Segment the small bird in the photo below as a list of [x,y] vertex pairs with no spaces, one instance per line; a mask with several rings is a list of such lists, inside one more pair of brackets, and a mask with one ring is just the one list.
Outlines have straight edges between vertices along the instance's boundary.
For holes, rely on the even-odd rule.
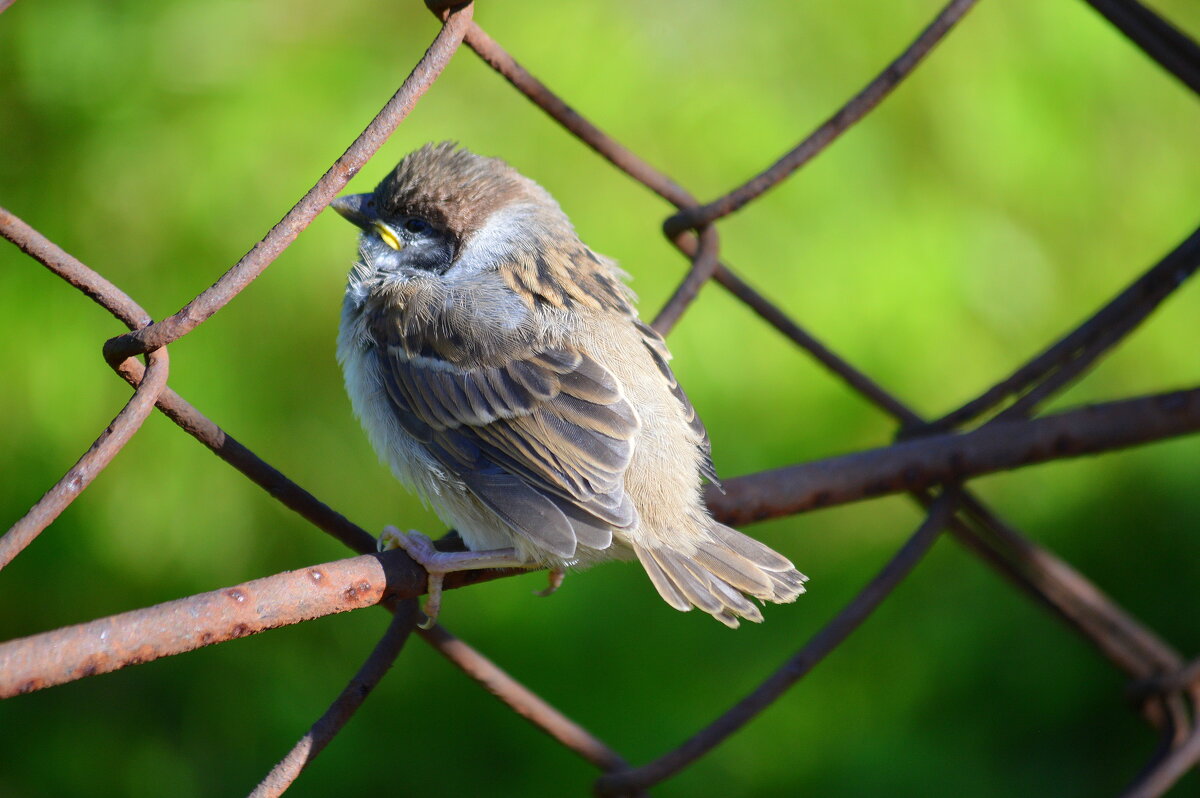
[[664,601],[681,612],[697,607],[734,629],[742,618],[759,622],[763,614],[748,598],[789,603],[804,591],[805,578],[785,556],[713,519],[702,501],[701,478],[717,483],[707,431],[669,368],[670,354],[661,336],[638,318],[623,271],[584,244],[550,193],[499,159],[482,157],[446,141],[408,154],[372,193],[339,197],[331,207],[362,230],[343,305],[337,352],[352,405],[381,459],[461,536],[467,552],[438,552],[426,536],[386,528],[380,547],[405,549],[429,573],[427,624],[437,616],[443,574],[459,570],[500,567],[549,567],[553,592],[565,569],[636,556]]

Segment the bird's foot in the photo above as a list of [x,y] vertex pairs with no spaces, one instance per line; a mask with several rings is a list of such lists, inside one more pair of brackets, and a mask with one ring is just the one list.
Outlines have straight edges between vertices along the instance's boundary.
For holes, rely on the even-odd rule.
[[548,572],[549,579],[548,585],[545,589],[538,591],[534,591],[534,595],[541,597],[546,597],[551,595],[557,591],[563,583],[565,576],[565,570],[560,568],[555,568]]
[[418,625],[423,629],[430,629],[436,621],[440,608],[444,578],[446,574],[458,571],[498,568],[530,567],[517,557],[515,549],[502,549],[478,552],[469,551],[453,552],[443,552],[436,549],[432,540],[424,534],[415,531],[403,532],[392,526],[387,526],[378,540],[377,547],[380,552],[399,548],[426,570],[428,576],[426,601],[422,609],[427,619]]

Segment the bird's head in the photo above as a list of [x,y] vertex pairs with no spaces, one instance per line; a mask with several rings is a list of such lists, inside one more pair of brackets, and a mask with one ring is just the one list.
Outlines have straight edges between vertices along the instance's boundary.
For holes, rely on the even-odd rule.
[[534,313],[556,313],[579,307],[631,315],[630,293],[614,263],[591,252],[580,240],[566,215],[546,190],[499,159],[478,156],[449,142],[427,145],[407,155],[372,193],[339,197],[330,206],[361,229],[359,262],[351,273],[347,298],[357,302],[379,288],[386,294],[393,286],[443,297],[469,297],[476,306],[486,301],[506,305],[515,319]]
[[377,274],[409,278],[436,276],[451,279],[499,267],[526,252],[545,251],[561,244],[564,237],[577,240],[568,220],[551,197],[542,188],[497,159],[478,156],[449,142],[427,145],[405,157],[372,193],[340,196],[330,206],[361,229],[360,249],[363,261]]

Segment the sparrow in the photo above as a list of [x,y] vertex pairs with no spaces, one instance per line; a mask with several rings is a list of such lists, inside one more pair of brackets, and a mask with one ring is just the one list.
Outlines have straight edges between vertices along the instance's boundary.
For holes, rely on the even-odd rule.
[[464,569],[504,567],[550,568],[552,592],[566,570],[607,560],[637,558],[665,603],[683,612],[697,607],[733,629],[744,619],[760,622],[763,614],[750,599],[789,603],[804,591],[805,578],[786,557],[712,518],[701,498],[702,478],[718,484],[707,431],[672,372],[665,340],[638,317],[623,271],[581,241],[568,218],[547,191],[503,162],[442,142],[408,154],[372,193],[338,197],[330,206],[361,229],[357,258],[349,273],[336,350],[352,405],[380,459],[460,536],[468,552],[441,552],[421,534],[385,528],[380,547],[405,549],[428,572],[427,625],[437,616],[443,574]]

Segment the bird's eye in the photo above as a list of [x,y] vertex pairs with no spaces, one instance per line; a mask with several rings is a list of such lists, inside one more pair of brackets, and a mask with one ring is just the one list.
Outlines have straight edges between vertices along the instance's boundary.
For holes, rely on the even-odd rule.
[[429,232],[433,228],[428,222],[421,218],[413,217],[407,220],[404,224],[405,229],[409,232],[415,234],[424,234]]

